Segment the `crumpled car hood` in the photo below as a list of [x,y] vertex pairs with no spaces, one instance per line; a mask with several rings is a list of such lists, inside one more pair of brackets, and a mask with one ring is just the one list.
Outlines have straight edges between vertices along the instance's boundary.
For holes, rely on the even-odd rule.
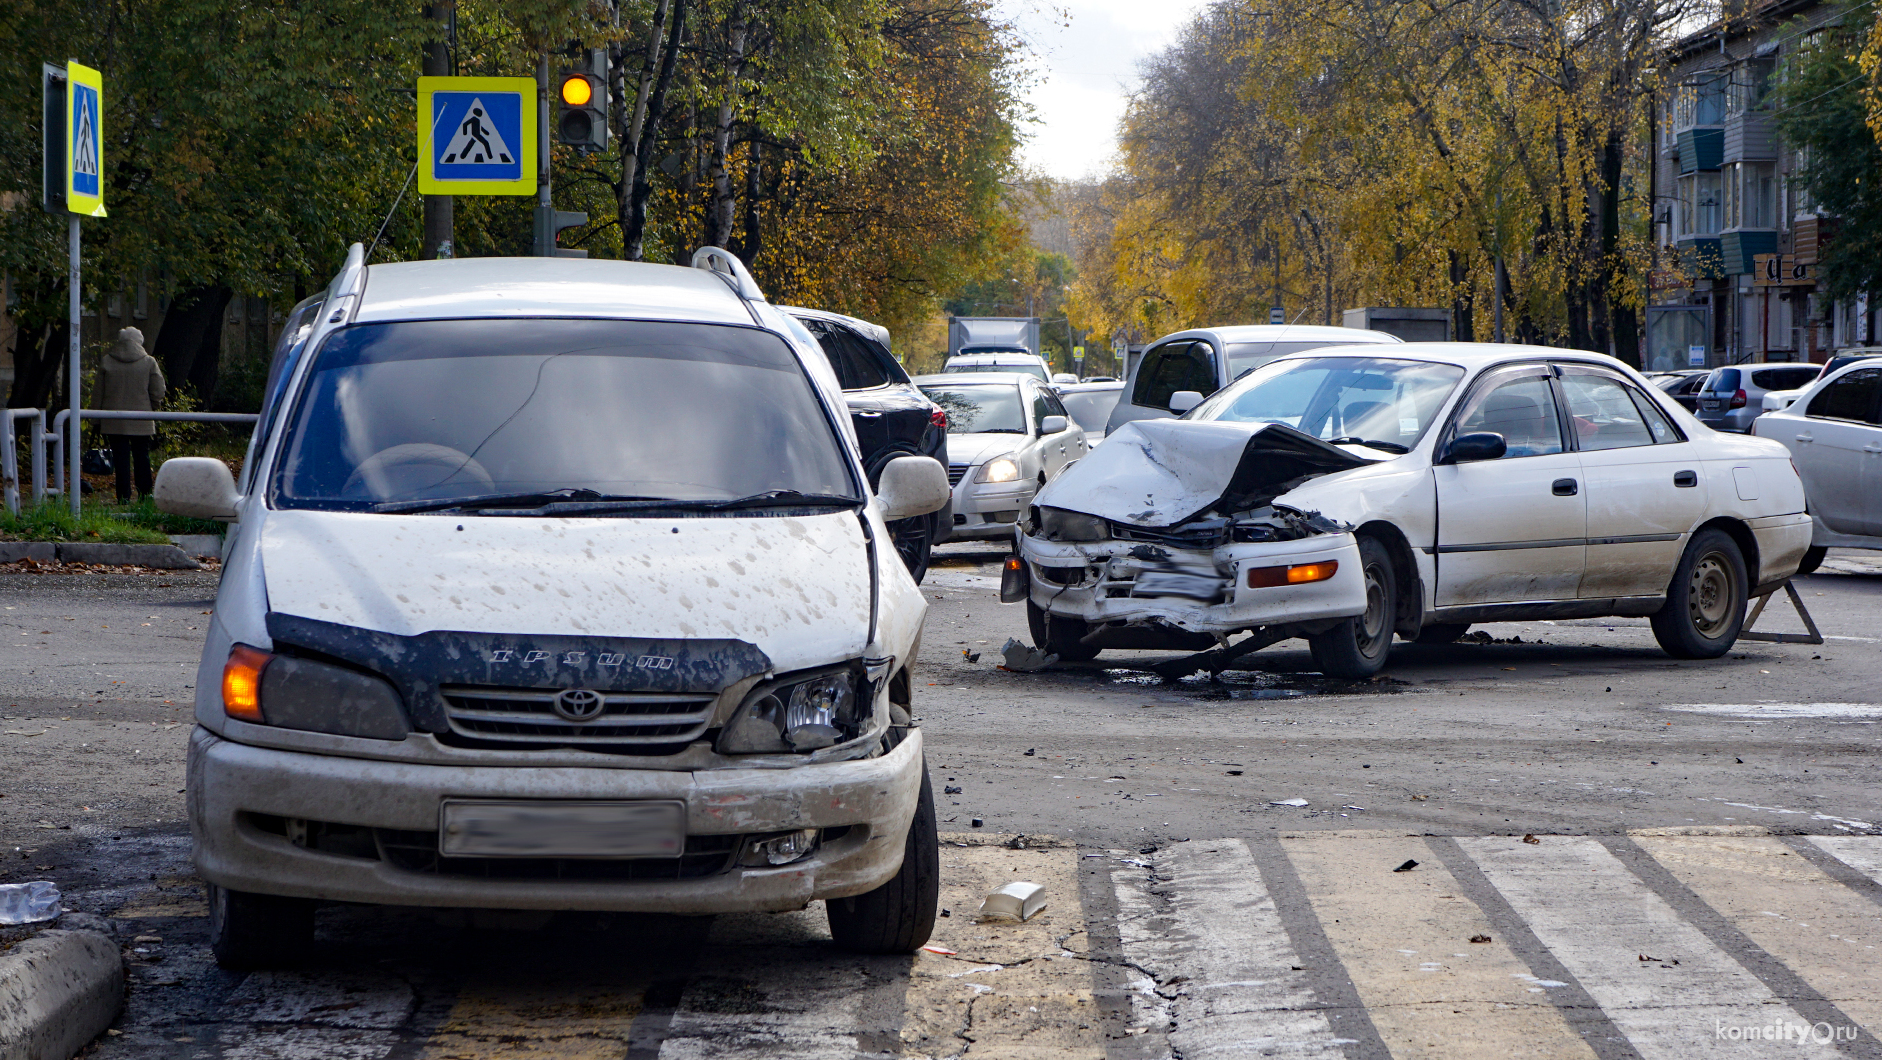
[[1103,443],[1040,491],[1034,503],[1097,516],[1113,522],[1144,527],[1172,527],[1211,512],[1226,515],[1261,507],[1302,477],[1354,469],[1376,463],[1282,424],[1255,424],[1154,419],[1133,421],[1112,432]]
[[280,510],[267,513],[261,548],[270,611],[408,637],[434,630],[537,635],[739,640],[758,646],[782,670],[851,658],[864,653],[869,622],[870,588],[864,540],[853,512],[797,517],[707,518],[571,518],[399,515]]

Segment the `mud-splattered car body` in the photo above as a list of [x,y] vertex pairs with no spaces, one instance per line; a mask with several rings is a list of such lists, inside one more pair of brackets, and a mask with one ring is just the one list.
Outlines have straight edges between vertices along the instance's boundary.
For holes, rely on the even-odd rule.
[[1454,639],[1473,622],[1624,615],[1651,616],[1663,647],[1680,657],[1716,657],[1736,639],[1748,598],[1772,591],[1795,571],[1811,533],[1800,484],[1781,447],[1711,431],[1620,362],[1595,354],[1502,344],[1418,344],[1321,349],[1273,362],[1212,396],[1181,419],[1132,423],[1039,494],[1027,518],[1002,599],[1027,601],[1036,642],[1066,658],[1088,658],[1105,647],[1200,648],[1243,629],[1272,641],[1304,635],[1324,669],[1355,677],[1378,671],[1393,636],[1439,642]]
[[[224,963],[257,964],[257,938],[307,936],[313,900],[430,906],[702,913],[796,909],[816,899],[864,903],[934,843],[920,732],[910,716],[908,669],[918,652],[926,603],[894,549],[886,522],[938,511],[948,496],[945,469],[925,455],[890,461],[872,490],[832,368],[806,332],[766,302],[741,267],[714,247],[691,268],[529,259],[363,265],[358,246],[280,365],[238,489],[217,461],[170,461],[158,481],[159,505],[236,522],[200,670],[187,787],[197,869],[212,888],[212,939]],[[902,936],[870,936],[858,949],[907,952],[921,911],[902,909]]]

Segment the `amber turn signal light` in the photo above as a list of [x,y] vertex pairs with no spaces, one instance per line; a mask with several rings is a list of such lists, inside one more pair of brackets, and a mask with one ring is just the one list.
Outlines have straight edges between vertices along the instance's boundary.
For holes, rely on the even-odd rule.
[[225,713],[230,717],[259,724],[264,723],[259,701],[259,687],[263,670],[273,658],[272,654],[241,644],[236,644],[232,648],[224,669],[222,691]]
[[1247,585],[1251,588],[1277,587],[1282,585],[1310,583],[1332,579],[1338,568],[1338,562],[1333,560],[1313,563],[1252,568],[1247,571]]

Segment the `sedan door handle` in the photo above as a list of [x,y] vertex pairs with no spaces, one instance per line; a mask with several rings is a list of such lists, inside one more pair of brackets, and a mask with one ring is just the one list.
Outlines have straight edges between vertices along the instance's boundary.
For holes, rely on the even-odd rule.
[[852,413],[857,416],[867,418],[879,418],[885,414],[880,411],[863,411],[859,410]]
[[1675,486],[1681,488],[1692,488],[1697,486],[1698,478],[1695,471],[1689,470],[1683,470],[1675,473],[1673,480]]
[[1813,436],[1807,433],[1795,435],[1795,440],[1805,443],[1809,443],[1813,441]]
[[1578,494],[1578,481],[1572,478],[1556,479],[1552,484],[1552,493],[1557,496],[1574,496]]
[[1863,446],[1863,451],[1867,453],[1882,453],[1882,446],[1871,445]]

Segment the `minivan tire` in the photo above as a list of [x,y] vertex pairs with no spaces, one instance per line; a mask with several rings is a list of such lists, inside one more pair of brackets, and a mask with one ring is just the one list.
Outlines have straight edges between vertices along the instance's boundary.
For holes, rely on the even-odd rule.
[[826,915],[833,939],[837,947],[854,953],[885,955],[914,953],[930,940],[938,907],[939,893],[939,857],[936,810],[930,781],[924,761],[917,807],[906,835],[902,865],[897,874],[878,888],[857,896],[826,900]]
[[932,516],[918,516],[908,519],[895,521],[887,524],[895,548],[900,559],[916,584],[921,584],[930,566],[934,533]]
[[1083,640],[1090,627],[1083,620],[1051,615],[1029,599],[1026,603],[1029,631],[1036,647],[1043,651],[1057,655],[1061,661],[1081,662],[1095,659],[1103,648]]
[[1368,605],[1362,615],[1343,620],[1327,631],[1307,637],[1316,667],[1327,677],[1345,680],[1365,680],[1379,673],[1385,666],[1394,636],[1397,609],[1395,572],[1391,556],[1383,543],[1371,536],[1362,536],[1357,541]]
[[1672,657],[1683,659],[1710,659],[1725,655],[1737,640],[1745,617],[1748,595],[1746,566],[1739,545],[1731,536],[1715,527],[1696,534],[1682,556],[1669,587],[1665,605],[1649,619],[1658,644]]
[[313,900],[235,891],[209,883],[206,888],[209,910],[210,947],[218,965],[227,970],[246,971],[293,965],[306,957],[313,947],[315,904]]

